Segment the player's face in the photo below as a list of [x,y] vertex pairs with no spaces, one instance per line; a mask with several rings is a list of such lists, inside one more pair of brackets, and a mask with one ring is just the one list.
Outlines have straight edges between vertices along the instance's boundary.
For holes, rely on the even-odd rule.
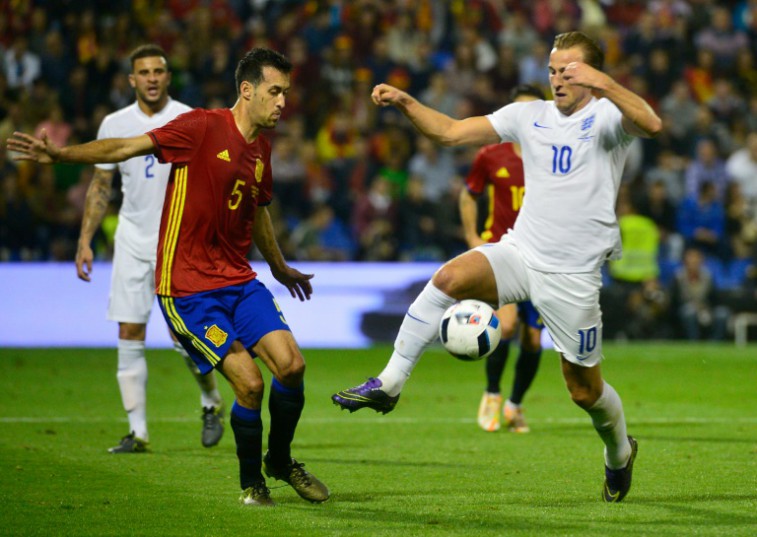
[[582,107],[591,98],[591,90],[585,87],[571,84],[567,82],[563,79],[563,74],[567,65],[573,62],[584,62],[584,56],[583,51],[579,46],[566,49],[553,49],[550,55],[549,64],[549,73],[550,83],[556,106],[564,114],[569,115]]
[[171,81],[171,77],[164,58],[156,56],[141,58],[135,60],[133,70],[129,77],[130,84],[135,90],[138,100],[148,105],[156,105],[166,101],[168,94],[168,87]]
[[263,79],[260,83],[254,90],[252,98],[254,105],[250,107],[252,116],[253,124],[263,128],[274,128],[279,120],[281,116],[286,103],[286,99],[290,86],[290,76],[271,67],[267,66],[263,68]]

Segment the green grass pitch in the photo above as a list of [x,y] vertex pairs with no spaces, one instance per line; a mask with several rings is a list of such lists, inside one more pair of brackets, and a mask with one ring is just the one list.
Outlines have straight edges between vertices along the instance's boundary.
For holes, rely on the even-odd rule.
[[[604,375],[623,397],[630,432],[640,440],[633,487],[623,504],[606,505],[600,499],[603,471],[602,445],[585,414],[568,400],[555,351],[544,352],[541,371],[525,402],[531,434],[486,433],[478,429],[474,419],[483,387],[483,363],[461,363],[437,348],[427,352],[409,382],[395,411],[385,416],[366,410],[349,415],[330,402],[330,394],[380,372],[388,357],[389,346],[365,350],[307,350],[306,404],[292,453],[331,488],[332,498],[322,506],[305,503],[289,487],[273,488],[274,510],[238,506],[237,464],[230,426],[219,446],[207,450],[200,445],[199,393],[179,356],[169,350],[149,351],[148,417],[153,454],[114,456],[105,451],[128,431],[115,380],[115,351],[111,349],[0,349],[4,373],[0,378],[0,535],[153,536],[191,535],[206,536],[558,536],[757,535],[757,349],[699,344],[605,344]],[[510,387],[515,349],[509,362],[503,386]],[[233,399],[225,382],[222,391],[228,403]]]

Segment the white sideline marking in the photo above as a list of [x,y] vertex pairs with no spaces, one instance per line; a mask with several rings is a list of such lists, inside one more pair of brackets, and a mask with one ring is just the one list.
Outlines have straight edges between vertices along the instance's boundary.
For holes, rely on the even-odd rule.
[[[380,425],[403,424],[471,424],[477,421],[473,418],[427,418],[372,416],[366,417],[351,417],[347,416],[330,418],[304,418],[304,423],[323,424],[363,424]],[[757,424],[757,417],[736,417],[710,418],[692,417],[690,418],[653,418],[632,420],[627,420],[629,424],[638,425],[702,424]],[[0,418],[0,423],[99,423],[126,422],[126,418],[108,417],[90,417],[68,416],[38,417],[30,416],[6,416]],[[544,424],[585,424],[591,421],[587,418],[551,418],[537,419],[529,418],[529,423]],[[174,423],[197,422],[200,415],[188,417],[162,417],[150,418],[149,422]]]

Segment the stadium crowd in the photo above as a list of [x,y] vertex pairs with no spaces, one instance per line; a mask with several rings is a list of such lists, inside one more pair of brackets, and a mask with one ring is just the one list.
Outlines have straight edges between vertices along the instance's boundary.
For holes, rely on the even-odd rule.
[[[379,109],[369,101],[372,86],[385,81],[418,96],[421,101],[456,118],[487,113],[507,104],[509,91],[517,84],[537,84],[549,95],[547,63],[552,40],[560,32],[579,29],[598,39],[606,53],[606,72],[652,104],[664,122],[663,134],[652,140],[636,140],[625,170],[617,209],[626,257],[608,267],[603,299],[607,337],[726,337],[733,313],[757,310],[754,263],[757,246],[757,0],[697,0],[309,0],[40,0],[2,3],[0,14],[0,141],[15,131],[38,133],[44,128],[56,143],[65,145],[94,139],[103,116],[134,101],[127,77],[129,51],[146,42],[158,44],[168,52],[172,74],[171,96],[189,105],[216,109],[234,104],[234,67],[245,51],[260,44],[284,52],[295,65],[283,120],[272,136],[275,200],[271,210],[285,255],[290,260],[442,261],[466,250],[458,213],[458,196],[477,147],[454,151],[436,146],[417,134],[394,108]],[[4,261],[73,260],[92,167],[71,165],[39,166],[14,161],[2,144],[0,151],[0,258]],[[110,259],[119,201],[117,197],[95,243],[98,259]]]

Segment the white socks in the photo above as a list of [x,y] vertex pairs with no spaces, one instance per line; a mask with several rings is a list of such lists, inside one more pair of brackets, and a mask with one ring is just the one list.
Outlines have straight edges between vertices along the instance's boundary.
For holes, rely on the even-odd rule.
[[118,339],[118,367],[117,376],[124,408],[128,414],[129,430],[137,437],[146,441],[149,440],[146,421],[146,402],[147,366],[145,358],[145,341]]
[[587,411],[591,417],[594,427],[605,444],[605,464],[611,469],[625,468],[631,453],[631,447],[627,437],[626,426],[621,399],[612,386],[605,382],[602,394],[592,407]]
[[436,288],[430,280],[423,290],[411,305],[405,316],[394,344],[394,351],[385,368],[378,377],[382,383],[382,390],[392,397],[399,394],[426,347],[438,337],[438,328],[442,317],[447,308],[457,301]]
[[206,375],[202,375],[199,369],[192,359],[180,343],[174,341],[173,345],[175,351],[179,353],[184,359],[189,369],[192,373],[201,391],[201,405],[203,408],[218,407],[222,404],[222,399],[217,387],[215,375],[212,371]]

